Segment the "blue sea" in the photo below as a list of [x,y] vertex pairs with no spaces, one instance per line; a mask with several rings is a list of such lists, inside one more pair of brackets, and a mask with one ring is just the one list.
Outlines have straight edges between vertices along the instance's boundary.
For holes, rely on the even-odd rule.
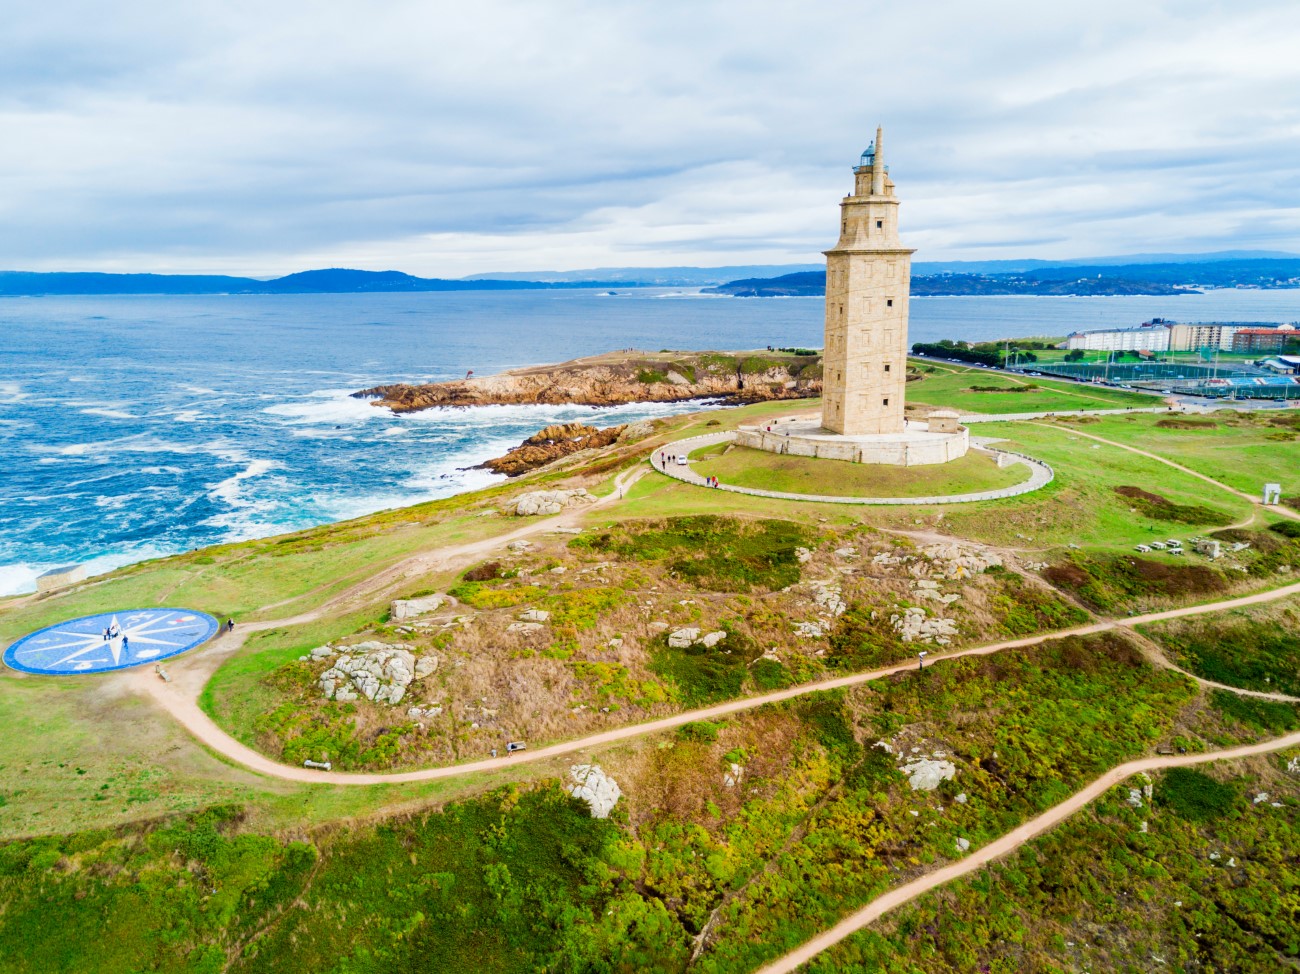
[[[548,423],[576,420],[605,425],[685,411],[698,405],[636,405],[607,409],[537,406],[431,410],[399,417],[348,394],[379,383],[437,381],[625,348],[733,349],[821,345],[822,299],[736,299],[665,288],[617,292],[575,290],[401,294],[0,298],[0,595],[32,590],[37,573],[60,564],[87,563],[91,572],[215,543],[266,536],[485,486],[498,478],[470,467],[509,448]],[[1184,320],[1295,320],[1300,318],[1300,291],[1220,291],[1173,298],[922,298],[912,300],[911,340],[980,339],[1051,334],[1166,317]]]

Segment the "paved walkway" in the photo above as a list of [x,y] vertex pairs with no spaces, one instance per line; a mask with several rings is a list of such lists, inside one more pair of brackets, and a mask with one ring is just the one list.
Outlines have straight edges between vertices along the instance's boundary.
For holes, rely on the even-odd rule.
[[[716,489],[747,495],[783,500],[854,505],[943,505],[993,500],[1015,496],[1038,490],[1053,480],[1054,474],[1050,466],[1036,459],[1008,451],[995,451],[1007,453],[1018,463],[1030,467],[1031,477],[1022,483],[995,490],[962,494],[919,497],[883,498],[804,494],[743,487],[722,483]],[[732,430],[693,437],[668,444],[651,455],[650,461],[655,470],[686,483],[707,488],[706,480],[691,469],[689,464],[684,465],[667,461],[668,456],[688,455],[698,449],[734,440],[737,434]]]

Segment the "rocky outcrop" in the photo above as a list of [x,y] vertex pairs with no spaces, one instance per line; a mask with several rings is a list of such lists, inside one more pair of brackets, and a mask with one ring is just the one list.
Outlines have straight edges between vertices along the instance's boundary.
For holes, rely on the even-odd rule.
[[418,598],[392,601],[390,607],[390,619],[394,621],[403,620],[436,611],[447,601],[444,596],[436,594]]
[[[536,491],[524,494],[515,499],[512,513],[518,516],[533,516],[557,514],[566,507],[596,502],[596,497],[584,489]],[[513,550],[515,542],[510,546]]]
[[430,675],[437,669],[438,659],[431,655],[417,657],[403,646],[370,641],[338,649],[327,646],[317,648],[310,653],[312,661],[337,657],[317,680],[325,698],[341,702],[354,701],[362,697],[375,702],[395,705],[403,699],[411,683]]
[[495,458],[478,465],[478,469],[487,469],[512,477],[519,476],[569,455],[583,450],[607,447],[617,442],[628,426],[622,425],[603,429],[576,423],[549,426],[530,437],[501,457]]
[[513,370],[492,376],[420,385],[399,384],[378,386],[355,393],[356,397],[376,399],[376,404],[401,413],[436,407],[536,404],[610,406],[636,402],[673,402],[704,398],[724,398],[736,403],[809,397],[821,395],[821,356],[798,356],[776,352],[730,353],[652,353],[624,352],[586,358],[558,364]]
[[621,796],[621,791],[614,779],[605,774],[599,765],[575,765],[570,770],[570,778],[573,784],[570,788],[570,795],[588,804],[593,818],[607,818]]
[[954,778],[956,771],[955,764],[946,760],[937,760],[921,757],[913,759],[902,765],[900,769],[908,777],[911,790],[936,790],[942,781]]

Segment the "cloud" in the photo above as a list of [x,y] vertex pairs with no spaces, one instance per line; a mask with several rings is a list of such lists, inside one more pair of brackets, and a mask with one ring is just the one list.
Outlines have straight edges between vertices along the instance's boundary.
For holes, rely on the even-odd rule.
[[904,203],[903,232],[925,259],[1049,256],[1248,247],[1300,249],[1300,61],[1300,8],[1285,0],[1230,5],[1203,0],[1046,7],[1030,2],[830,3],[800,6],[767,0],[633,4],[583,0],[273,4],[120,0],[109,23],[101,6],[31,5],[10,12],[0,53],[0,267],[279,273],[325,264],[449,275],[523,268],[814,260],[835,234],[837,200],[852,186],[849,170],[880,119],[887,125],[886,151]]

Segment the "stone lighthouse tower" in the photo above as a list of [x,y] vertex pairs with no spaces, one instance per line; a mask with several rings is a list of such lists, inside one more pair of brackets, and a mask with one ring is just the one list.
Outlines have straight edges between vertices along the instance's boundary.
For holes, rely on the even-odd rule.
[[855,169],[855,192],[841,201],[841,233],[835,248],[826,252],[827,264],[822,427],[845,436],[903,433],[911,250],[903,247],[898,236],[898,200],[883,161],[882,129],[878,128],[876,138]]

